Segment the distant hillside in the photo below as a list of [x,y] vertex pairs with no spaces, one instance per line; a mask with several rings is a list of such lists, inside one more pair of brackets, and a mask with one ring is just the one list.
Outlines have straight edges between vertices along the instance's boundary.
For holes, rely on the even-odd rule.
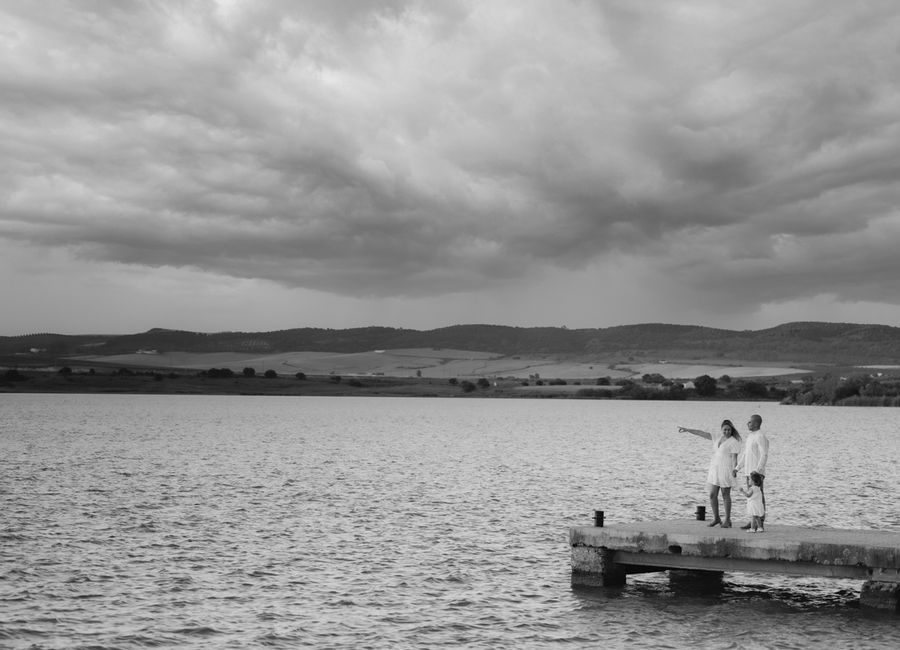
[[900,328],[882,325],[812,322],[796,322],[758,331],[736,331],[688,325],[642,324],[592,329],[526,328],[491,325],[460,325],[426,331],[380,327],[341,329],[302,328],[269,332],[234,332],[202,333],[155,328],[143,333],[124,335],[77,335],[35,334],[0,338],[0,353],[6,357],[26,353],[38,356],[99,355],[132,353],[141,350],[200,352],[242,352],[258,354],[291,351],[313,351],[351,353],[383,349],[418,348],[445,348],[480,351],[506,355],[543,355],[603,360],[620,360],[629,358],[708,359],[848,364],[900,364]]

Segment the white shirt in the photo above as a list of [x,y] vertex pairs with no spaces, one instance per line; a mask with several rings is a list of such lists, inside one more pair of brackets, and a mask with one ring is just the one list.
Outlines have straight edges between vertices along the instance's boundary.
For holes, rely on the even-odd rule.
[[767,460],[769,448],[769,442],[767,437],[761,431],[757,430],[748,434],[746,439],[743,456],[739,459],[737,469],[743,469],[743,473],[748,476],[754,471],[765,476],[765,468]]

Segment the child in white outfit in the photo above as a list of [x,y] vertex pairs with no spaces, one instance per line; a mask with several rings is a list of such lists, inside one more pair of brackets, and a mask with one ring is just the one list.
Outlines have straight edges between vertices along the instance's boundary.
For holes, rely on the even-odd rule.
[[751,484],[747,489],[741,488],[740,490],[747,498],[747,514],[751,521],[751,527],[747,532],[753,533],[764,532],[764,525],[765,507],[763,503],[763,496],[761,490],[762,477],[756,472],[750,473]]

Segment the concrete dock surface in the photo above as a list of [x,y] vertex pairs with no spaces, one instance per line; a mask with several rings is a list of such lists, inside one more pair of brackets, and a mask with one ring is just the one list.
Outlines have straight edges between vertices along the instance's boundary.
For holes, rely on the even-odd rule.
[[624,584],[627,574],[674,570],[687,572],[701,580],[736,571],[864,580],[861,604],[900,612],[900,531],[822,528],[767,524],[764,532],[751,533],[740,528],[740,519],[733,528],[709,527],[706,521],[690,519],[650,521],[570,528],[569,534],[572,557],[573,584],[589,586],[615,586]]
[[749,533],[738,526],[745,522],[738,520],[733,528],[709,527],[706,521],[683,519],[612,524],[603,527],[587,526],[570,528],[570,543],[574,546],[579,545],[610,548],[637,553],[675,553],[688,556],[796,562],[811,562],[825,565],[874,567],[900,570],[900,531],[890,531],[857,529],[811,528],[767,523],[765,532]]

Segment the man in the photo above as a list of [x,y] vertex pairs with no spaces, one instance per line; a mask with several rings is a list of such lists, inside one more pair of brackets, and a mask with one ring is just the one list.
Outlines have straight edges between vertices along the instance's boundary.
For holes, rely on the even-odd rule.
[[[763,505],[765,507],[764,481],[766,472],[765,468],[769,450],[769,440],[760,430],[762,419],[760,415],[753,414],[747,424],[750,432],[746,437],[743,451],[734,470],[734,477],[739,471],[743,471],[746,487],[750,486],[752,482],[750,476],[752,472],[757,472],[760,476],[759,490],[762,495]],[[750,529],[752,523],[748,522],[742,529]],[[764,516],[760,519],[764,522]]]

